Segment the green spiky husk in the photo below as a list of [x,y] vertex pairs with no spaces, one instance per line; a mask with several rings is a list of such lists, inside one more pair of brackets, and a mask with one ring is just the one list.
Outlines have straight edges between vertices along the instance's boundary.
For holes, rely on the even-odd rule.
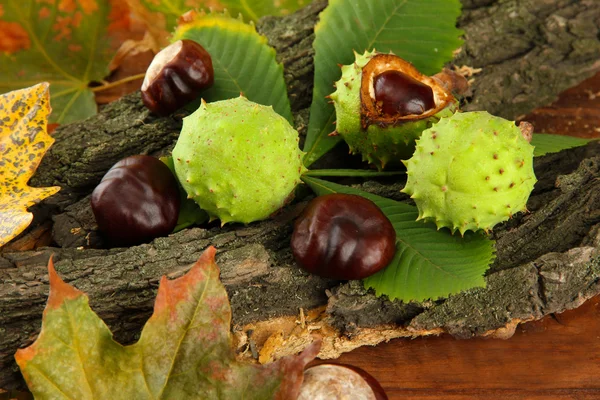
[[380,170],[388,167],[401,166],[401,160],[410,158],[415,148],[415,140],[419,138],[422,132],[443,117],[452,115],[455,109],[453,105],[428,118],[402,122],[397,125],[382,127],[376,124],[369,125],[365,131],[361,125],[361,108],[360,87],[363,68],[377,52],[366,52],[361,55],[355,53],[356,59],[353,64],[341,66],[342,76],[336,83],[336,91],[330,95],[336,110],[336,131],[348,144],[351,154],[362,154],[362,160],[374,165]]
[[533,148],[512,121],[492,116],[486,112],[455,113],[451,118],[444,118],[423,133],[417,144],[413,157],[406,162],[408,180],[403,192],[410,194],[419,208],[419,219],[431,220],[437,224],[438,228],[447,227],[462,234],[466,231],[489,230],[498,223],[507,220],[515,213],[526,210],[526,203],[536,181],[533,169]]
[[222,223],[237,222],[247,223],[267,218],[282,207],[300,180],[301,175],[305,169],[302,163],[303,152],[298,148],[298,134],[285,119],[268,107],[251,102],[242,96],[234,99],[202,104],[197,111],[184,119],[181,133],[173,152],[176,174],[184,189],[213,219],[218,218]]

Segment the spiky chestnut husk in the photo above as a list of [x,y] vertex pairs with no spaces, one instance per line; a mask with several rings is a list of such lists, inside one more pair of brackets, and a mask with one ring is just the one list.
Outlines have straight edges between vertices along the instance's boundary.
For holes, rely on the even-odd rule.
[[[336,110],[336,130],[333,134],[340,134],[348,145],[351,153],[362,153],[362,159],[374,165],[380,170],[388,166],[399,166],[401,159],[409,158],[413,154],[415,140],[428,128],[442,117],[452,115],[456,108],[456,100],[450,91],[457,86],[466,84],[463,78],[447,71],[435,77],[429,77],[422,74],[408,62],[393,54],[384,54],[373,51],[360,55],[355,53],[356,59],[353,64],[342,66],[342,78],[335,83],[336,91],[330,95]],[[419,114],[399,115],[391,115],[384,113],[375,98],[374,79],[385,71],[397,71],[431,88],[435,106]]]
[[230,222],[248,223],[266,218],[283,206],[292,193],[305,169],[302,163],[303,152],[298,147],[298,134],[283,117],[276,113],[273,108],[254,103],[241,96],[237,98],[207,104],[203,101],[198,110],[183,120],[183,127],[173,152],[175,171],[181,184],[191,198],[214,219],[219,218],[223,224]]
[[484,112],[455,113],[451,118],[444,118],[423,133],[417,144],[415,153],[406,163],[408,180],[403,192],[411,195],[417,205],[420,219],[430,220],[436,223],[438,228],[447,227],[462,234],[468,230],[491,230],[497,223],[510,219],[515,213],[526,210],[526,203],[536,181],[533,169],[533,146],[529,144],[531,124],[523,123],[518,128],[514,123]]

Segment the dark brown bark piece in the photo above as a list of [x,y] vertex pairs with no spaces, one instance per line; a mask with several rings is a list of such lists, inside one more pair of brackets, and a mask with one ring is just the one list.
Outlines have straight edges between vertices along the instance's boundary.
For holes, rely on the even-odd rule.
[[[152,117],[143,106],[137,93],[106,106],[100,114],[83,122],[59,127],[54,134],[57,140],[39,167],[32,185],[61,185],[64,190],[37,208],[36,220],[42,222],[54,215],[54,239],[66,248],[3,254],[0,258],[0,388],[14,388],[23,384],[12,357],[16,349],[31,343],[38,333],[48,288],[46,266],[50,254],[54,254],[58,272],[66,281],[89,293],[91,305],[115,332],[116,339],[126,343],[134,341],[152,308],[159,276],[177,277],[184,273],[206,247],[213,244],[220,250],[217,259],[231,300],[236,328],[257,321],[298,314],[298,308],[309,309],[328,304],[332,325],[349,335],[364,327],[393,323],[400,330],[417,333],[448,331],[461,338],[494,332],[512,324],[575,306],[598,291],[599,202],[598,143],[535,160],[539,182],[529,205],[532,212],[514,219],[497,230],[498,257],[488,277],[488,288],[464,292],[445,301],[406,305],[373,296],[356,283],[342,285],[305,274],[295,266],[289,247],[292,221],[304,204],[293,205],[276,219],[244,226],[206,229],[193,228],[139,247],[107,250],[77,249],[99,243],[86,197],[108,169],[121,158],[133,154],[164,154],[171,148],[181,126],[181,115],[165,118]],[[549,0],[509,1],[463,0],[466,9],[460,23],[466,34],[466,46],[455,62],[485,69],[475,77],[468,107],[514,118],[552,100],[559,92],[600,70],[597,60],[600,4],[591,0]],[[305,124],[312,88],[312,28],[326,2],[319,0],[293,16],[263,19],[257,26],[278,52],[278,59],[283,65],[297,124]],[[397,185],[364,183],[362,189],[400,199]],[[474,307],[482,308],[482,317],[461,318]],[[526,38],[511,44],[512,38]],[[553,187],[560,174],[559,187]]]

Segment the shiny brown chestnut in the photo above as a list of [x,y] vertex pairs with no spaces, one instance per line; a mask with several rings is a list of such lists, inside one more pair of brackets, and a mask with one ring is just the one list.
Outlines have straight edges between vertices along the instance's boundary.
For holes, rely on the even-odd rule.
[[108,242],[113,246],[128,246],[140,244],[161,236],[165,236],[172,232],[177,223],[180,206],[180,193],[176,179],[173,174],[165,164],[156,158],[144,155],[136,155],[124,159],[116,163],[106,174],[92,193],[91,200],[91,205],[100,231]]
[[173,43],[157,53],[147,70],[141,89],[142,99],[147,108],[160,115],[168,115],[197,98],[202,91],[212,86],[214,82],[214,72],[210,55],[202,46],[195,41],[184,39]]
[[311,201],[296,222],[291,241],[291,248],[298,263],[309,272],[323,277],[342,280],[364,279],[385,267],[392,259],[395,253],[395,231],[390,221],[373,202],[361,196],[342,194],[331,194],[318,197]]
[[304,379],[300,389],[298,400],[326,400],[347,399],[351,398],[357,400],[388,400],[388,397],[384,390],[376,379],[365,371],[360,368],[350,365],[326,363],[307,368],[304,372]]
[[436,107],[432,88],[408,75],[399,71],[389,70],[374,77],[374,93],[377,106],[384,115],[391,116],[395,116],[420,115]]

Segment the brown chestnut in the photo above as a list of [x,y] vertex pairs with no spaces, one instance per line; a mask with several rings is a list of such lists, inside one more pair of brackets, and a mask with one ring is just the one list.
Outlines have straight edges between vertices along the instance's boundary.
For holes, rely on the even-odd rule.
[[94,190],[91,197],[91,205],[100,231],[110,244],[116,246],[129,246],[147,242],[157,237],[168,235],[173,230],[177,223],[180,206],[180,193],[176,179],[168,167],[162,162],[156,158],[144,155],[138,155],[125,158],[118,162],[108,171],[99,184]]
[[156,54],[147,71],[141,89],[142,99],[147,108],[160,115],[168,115],[197,98],[202,91],[213,85],[214,81],[214,72],[210,55],[202,46],[194,41],[185,39],[176,41]]
[[291,248],[298,263],[309,272],[323,277],[344,280],[364,279],[385,267],[392,259],[395,253],[395,231],[390,221],[373,202],[361,196],[344,194],[331,194],[314,198],[308,205],[296,222],[291,241]]
[[408,75],[399,71],[389,70],[374,77],[374,91],[376,103],[382,113],[388,116],[395,116],[420,115],[436,107],[432,88]]
[[326,363],[307,368],[304,372],[304,379],[300,389],[298,400],[332,400],[341,399],[368,400],[388,400],[388,397],[384,390],[376,379],[365,371],[355,366],[340,364],[332,364]]

